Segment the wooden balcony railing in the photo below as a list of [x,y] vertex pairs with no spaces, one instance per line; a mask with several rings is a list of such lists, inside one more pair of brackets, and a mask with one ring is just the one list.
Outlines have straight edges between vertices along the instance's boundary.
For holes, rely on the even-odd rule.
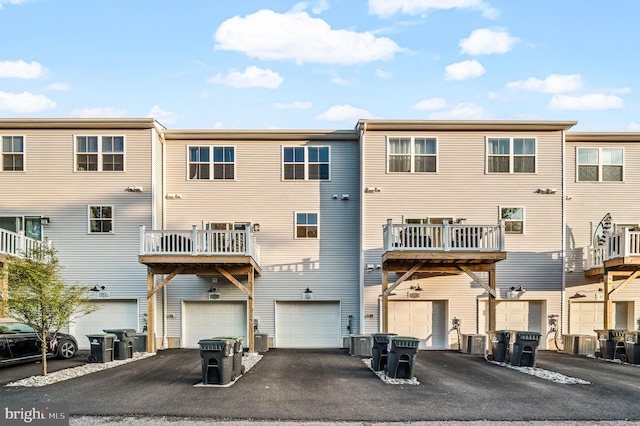
[[624,227],[621,231],[613,234],[606,234],[604,244],[596,247],[590,246],[587,252],[586,269],[603,268],[605,261],[621,258],[632,257],[640,257],[640,231],[631,231]]
[[495,225],[444,224],[439,225],[421,224],[394,224],[389,219],[383,227],[384,251],[466,251],[489,252],[504,252],[504,228],[501,224]]
[[25,236],[23,231],[17,232],[17,233],[0,228],[0,254],[13,256],[23,258],[31,256],[35,249],[47,248],[51,248],[51,242],[47,240],[43,241],[28,237]]
[[240,230],[198,230],[195,226],[190,230],[147,230],[141,225],[140,232],[140,256],[155,255],[179,255],[202,256],[230,256],[235,255],[252,257],[259,265],[260,257],[260,248],[256,241],[255,235],[251,233],[250,229]]

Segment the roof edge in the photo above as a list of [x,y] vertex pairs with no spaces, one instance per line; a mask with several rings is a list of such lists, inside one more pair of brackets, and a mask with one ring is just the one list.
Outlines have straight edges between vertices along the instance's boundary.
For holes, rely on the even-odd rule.
[[0,121],[0,129],[106,129],[150,129],[152,128],[161,129],[165,128],[153,118],[12,118],[2,118]]
[[165,140],[209,140],[213,139],[222,140],[281,140],[285,141],[294,140],[358,140],[358,134],[356,130],[218,130],[214,129],[208,130],[196,130],[167,130],[163,132]]
[[636,141],[640,142],[640,132],[567,132],[566,137],[566,142],[624,142],[622,141],[632,142]]
[[397,131],[408,130],[441,131],[476,131],[480,130],[501,131],[554,131],[567,130],[577,124],[577,121],[542,121],[498,120],[371,120],[365,119],[358,121],[358,127],[367,130],[399,130]]

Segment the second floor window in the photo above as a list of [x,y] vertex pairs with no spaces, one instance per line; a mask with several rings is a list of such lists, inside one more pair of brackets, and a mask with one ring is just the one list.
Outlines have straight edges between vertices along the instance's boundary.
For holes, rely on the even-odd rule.
[[318,238],[318,213],[296,213],[296,238]]
[[2,169],[5,171],[24,171],[24,138],[21,136],[2,136]]
[[124,171],[124,136],[76,136],[75,146],[76,160],[76,171]]
[[329,147],[311,147],[283,147],[282,156],[283,154],[283,180],[330,180],[330,152]]
[[394,173],[401,172],[409,173],[437,172],[437,161],[436,138],[402,137],[390,137],[388,141],[388,173]]
[[622,148],[577,148],[577,181],[623,181],[623,173],[624,153]]
[[536,142],[535,138],[487,138],[487,169],[488,173],[536,173]]
[[189,159],[188,170],[190,180],[231,180],[235,179],[235,147],[209,146],[200,146],[198,147],[189,147],[188,150]]
[[113,206],[88,206],[89,226],[89,233],[113,233]]

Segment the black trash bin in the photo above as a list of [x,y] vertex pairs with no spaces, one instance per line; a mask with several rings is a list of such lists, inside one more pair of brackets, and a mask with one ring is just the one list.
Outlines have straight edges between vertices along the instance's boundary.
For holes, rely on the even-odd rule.
[[506,362],[508,349],[512,330],[497,330],[488,332],[489,338],[489,353],[486,358],[491,361],[502,362]]
[[507,362],[514,366],[535,367],[537,351],[541,334],[536,332],[522,331],[512,331],[509,343],[509,348],[507,358]]
[[114,361],[113,354],[114,356],[114,339],[116,338],[115,334],[107,333],[102,334],[96,334],[86,335],[89,339],[91,352],[88,361],[102,363]]
[[200,349],[202,372],[202,384],[213,384],[224,385],[228,384],[232,381],[233,367],[233,360],[235,341],[228,339],[203,339],[198,342]]
[[625,356],[625,333],[629,330],[623,329],[604,329],[602,330],[596,330],[598,338],[598,351],[595,352],[596,357],[601,357],[607,359],[620,359]]
[[640,364],[640,331],[629,331],[624,333],[625,345],[625,356],[620,358],[627,362],[633,364]]
[[147,338],[147,334],[145,333],[137,333],[134,337],[133,350],[135,352],[145,352],[147,351],[146,344]]
[[116,336],[114,340],[114,360],[124,360],[128,359],[133,358],[133,348],[136,332],[134,329],[105,329],[103,332],[113,334]]
[[372,355],[371,366],[374,371],[380,371],[384,370],[387,361],[388,353],[387,346],[389,341],[389,337],[397,334],[394,333],[372,333]]
[[411,379],[414,374],[415,359],[417,352],[420,340],[414,337],[394,336],[390,336],[387,348],[388,354],[387,362],[385,368],[385,372],[388,377],[397,378]]
[[240,336],[218,336],[213,339],[226,339],[234,341],[233,366],[232,381],[244,374],[244,368],[242,364],[242,360],[244,353],[243,345],[243,341],[244,337]]

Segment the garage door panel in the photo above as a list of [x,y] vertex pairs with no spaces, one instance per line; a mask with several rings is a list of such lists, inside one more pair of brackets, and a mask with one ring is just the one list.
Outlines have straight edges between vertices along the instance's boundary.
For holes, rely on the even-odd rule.
[[446,301],[389,301],[389,331],[401,335],[414,337],[421,340],[419,349],[446,349]]
[[340,334],[340,302],[318,302],[306,301],[304,302],[277,302],[276,309],[276,346],[282,348],[333,348],[342,346]]
[[138,331],[138,306],[136,300],[101,300],[92,302],[99,306],[99,309],[87,315],[75,319],[73,329],[73,333],[77,340],[80,349],[90,349],[89,339],[85,335],[103,333],[103,329],[133,329]]
[[246,302],[224,302],[192,301],[184,301],[184,320],[183,341],[182,346],[186,348],[198,348],[198,341],[204,339],[209,339],[218,336],[243,336],[243,345],[248,346],[247,335]]

